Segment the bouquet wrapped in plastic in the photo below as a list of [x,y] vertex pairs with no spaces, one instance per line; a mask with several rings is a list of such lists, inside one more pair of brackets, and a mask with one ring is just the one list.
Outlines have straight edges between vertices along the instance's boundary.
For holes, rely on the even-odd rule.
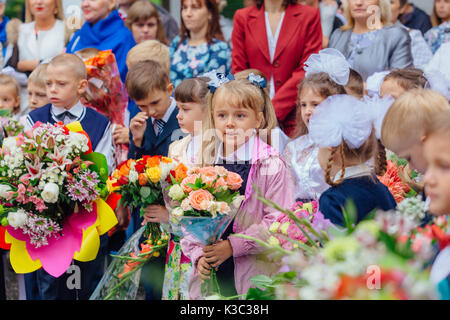
[[[84,61],[87,71],[88,83],[86,93],[82,96],[81,100],[84,105],[91,107],[107,117],[111,122],[114,130],[115,125],[125,125],[124,115],[128,104],[128,95],[125,86],[121,80],[115,57],[111,50],[105,50],[100,52],[95,56]],[[128,147],[126,144],[116,145],[116,163],[119,164],[127,159]]]
[[93,152],[89,138],[78,122],[65,126],[61,123],[54,125],[37,122],[32,130],[14,137],[9,137],[4,140],[0,155],[0,215],[2,226],[6,228],[2,233],[2,243],[10,245],[10,258],[13,269],[18,273],[28,273],[43,267],[51,276],[58,277],[67,270],[73,259],[85,262],[96,258],[100,243],[99,236],[105,233],[118,222],[113,211],[102,199],[106,194],[107,165],[104,155]]
[[[213,167],[193,168],[188,170],[186,176],[177,180],[172,178],[172,185],[168,187],[168,197],[173,203],[168,206],[172,207],[170,220],[174,231],[178,230],[179,235],[184,236],[188,235],[192,236],[203,246],[212,244],[218,241],[230,223],[234,218],[243,200],[244,196],[240,195],[238,191],[243,181],[241,177],[237,173],[231,172],[220,166]],[[219,289],[214,268],[211,273],[210,281],[205,281],[202,286],[202,293],[206,296],[215,293],[219,293]]]

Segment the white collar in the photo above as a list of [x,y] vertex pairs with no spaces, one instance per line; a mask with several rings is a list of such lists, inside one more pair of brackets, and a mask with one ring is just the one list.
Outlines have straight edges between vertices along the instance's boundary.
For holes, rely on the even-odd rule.
[[[162,120],[166,123],[168,122],[173,111],[175,110],[176,106],[176,100],[171,97],[170,96],[171,101],[170,105],[166,111],[162,119],[160,120]],[[154,125],[154,122],[156,119],[152,117],[152,122]]]
[[51,112],[52,112],[54,116],[57,116],[67,111],[68,111],[73,115],[77,117],[78,120],[83,114],[85,107],[79,100],[76,104],[69,109],[61,108],[62,107],[57,107],[52,104],[51,108]]
[[246,142],[246,143],[242,145],[233,153],[225,157],[223,155],[223,143],[220,144],[219,147],[216,160],[216,164],[217,163],[225,162],[224,163],[230,162],[234,162],[239,161],[237,162],[251,161],[252,157],[253,150],[253,146],[255,141],[255,134],[253,134]]
[[[366,163],[354,166],[346,167],[343,179],[355,178],[358,177],[367,176],[371,176],[372,172],[372,170]],[[335,175],[334,180],[334,182],[337,182],[340,178],[342,169]]]

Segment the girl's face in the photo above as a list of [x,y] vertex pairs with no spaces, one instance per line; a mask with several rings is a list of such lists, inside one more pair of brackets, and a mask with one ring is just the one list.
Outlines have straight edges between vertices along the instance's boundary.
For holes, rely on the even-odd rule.
[[27,87],[29,108],[32,110],[36,109],[50,103],[50,101],[47,97],[46,91],[45,87],[38,86],[31,82],[29,82]]
[[435,0],[435,7],[436,15],[441,19],[444,21],[449,21],[450,19],[450,0]]
[[191,102],[177,102],[178,110],[177,118],[180,128],[184,132],[189,133],[196,136],[194,128],[202,128],[202,122],[204,118],[205,114],[206,107],[201,103]]
[[115,4],[115,0],[82,0],[81,7],[83,14],[84,19],[90,24],[94,24],[99,21],[106,18],[109,14],[114,8]]
[[380,97],[384,97],[385,95],[389,95],[396,99],[402,94],[406,91],[402,88],[395,79],[390,79],[383,81],[383,82],[380,88]]
[[372,8],[374,6],[379,6],[379,1],[377,0],[348,0],[348,4],[350,12],[351,15],[353,19],[358,20],[366,20],[371,16],[375,13],[374,12]]
[[54,0],[29,0],[30,10],[35,19],[38,18],[46,18],[51,16],[55,16],[56,12],[57,14],[56,1]]
[[3,85],[5,86],[0,86],[0,109],[3,110],[10,110],[12,111],[20,105],[20,98],[19,96],[15,94],[15,90],[10,86],[8,85]]
[[158,28],[157,19],[156,17],[152,17],[147,19],[143,19],[132,24],[131,26],[131,30],[136,43],[138,44],[146,40],[155,40],[157,37]]
[[197,33],[203,29],[208,27],[208,23],[211,18],[211,14],[206,7],[205,0],[184,0],[182,3],[181,15],[183,22],[185,26],[190,32]]
[[437,215],[450,214],[450,147],[448,143],[449,137],[444,134],[430,136],[424,143],[424,153],[428,166],[424,177],[425,187],[425,193],[430,199],[429,211],[432,213]]
[[301,91],[299,97],[299,103],[301,115],[302,120],[306,127],[308,127],[310,118],[314,110],[325,98],[319,94],[311,88],[305,87]]
[[224,146],[228,146],[227,150],[236,150],[241,146],[246,143],[249,138],[253,135],[255,129],[260,128],[263,120],[263,113],[255,111],[255,110],[243,107],[230,105],[225,98],[219,99],[216,97],[213,110],[213,117],[216,131],[219,137],[224,144]]

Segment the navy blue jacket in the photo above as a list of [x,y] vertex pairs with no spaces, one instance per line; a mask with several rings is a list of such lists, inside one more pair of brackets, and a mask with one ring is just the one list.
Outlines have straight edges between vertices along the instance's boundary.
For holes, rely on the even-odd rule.
[[[146,130],[144,134],[144,138],[142,142],[142,147],[138,147],[134,145],[131,130],[130,131],[130,140],[128,158],[137,159],[141,158],[145,155],[149,155],[151,156],[156,155],[167,156],[168,154],[169,145],[173,142],[172,137],[172,133],[176,130],[180,128],[176,117],[179,109],[175,108],[166,124],[165,125],[162,132],[157,136],[156,135],[153,128],[152,118],[150,116],[147,120],[147,125]],[[174,138],[177,140],[181,138],[182,136]]]
[[357,212],[357,223],[364,219],[367,215],[375,209],[380,209],[385,211],[395,209],[396,203],[394,198],[386,186],[375,177],[364,176],[360,177],[346,179],[340,184],[325,191],[321,196],[319,200],[319,209],[324,215],[328,219],[333,223],[341,226],[345,226],[344,218],[342,212],[348,200],[352,200],[356,206]]
[[429,16],[427,13],[413,5],[414,9],[412,13],[407,15],[403,15],[401,18],[401,22],[407,27],[412,29],[416,29],[421,31],[423,36],[429,29],[433,28],[432,27],[432,24]]
[[[83,129],[88,135],[91,141],[92,149],[95,150],[97,146],[104,134],[110,124],[109,119],[92,108],[87,107],[85,108],[86,112],[82,117],[80,122]],[[51,103],[44,106],[36,109],[30,112],[29,116],[35,123],[39,121],[43,123],[49,123],[54,124],[56,123],[51,114]]]

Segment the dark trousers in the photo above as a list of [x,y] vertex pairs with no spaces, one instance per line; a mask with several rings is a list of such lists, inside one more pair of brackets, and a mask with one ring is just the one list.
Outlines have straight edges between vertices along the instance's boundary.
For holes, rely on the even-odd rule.
[[3,261],[4,255],[5,250],[0,249],[0,300],[6,300],[6,295],[5,276],[6,272],[4,269],[4,259]]
[[[50,275],[42,268],[34,272],[34,275],[31,274],[25,279],[27,288],[27,300],[30,293],[29,299],[38,300],[88,300],[98,284],[104,273],[105,267],[105,259],[108,249],[108,237],[105,233],[100,239],[100,247],[96,259],[88,262],[81,262],[74,260],[72,262],[73,268],[69,268],[69,271],[57,278]],[[79,276],[79,280],[75,278]],[[32,284],[35,280],[36,284]]]

